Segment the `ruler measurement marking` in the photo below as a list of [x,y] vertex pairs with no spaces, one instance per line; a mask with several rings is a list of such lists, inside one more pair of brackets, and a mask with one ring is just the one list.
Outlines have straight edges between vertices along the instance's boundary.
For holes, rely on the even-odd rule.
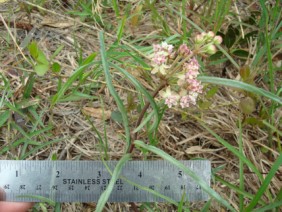
[[[9,189],[4,188],[10,201],[16,201],[31,200],[26,198],[21,200],[15,198],[19,194],[27,194],[42,195],[46,197],[50,197],[56,201],[64,202],[79,201],[83,202],[88,201],[97,201],[99,197],[108,185],[111,176],[105,167],[102,162],[74,161],[0,161],[0,187],[5,186],[6,180],[11,184]],[[189,177],[183,175],[180,179],[178,176],[180,170],[176,167],[165,161],[131,161],[126,163],[122,170],[121,176],[139,185],[151,188],[158,192],[171,198],[176,198],[176,202],[180,200],[184,189],[190,200],[198,200],[200,199],[207,200],[207,195],[193,183]],[[111,202],[131,201],[148,202],[161,199],[150,194],[145,191],[127,183],[120,177],[116,182],[110,200]],[[189,169],[193,169],[204,180],[209,184],[210,176],[210,162],[206,161],[192,161],[194,162],[185,161],[184,163]],[[106,162],[109,167],[112,172],[117,162]],[[64,179],[76,180],[75,183],[63,183]],[[8,179],[11,173],[18,180]],[[39,177],[38,182],[34,180],[36,176]],[[194,190],[189,189],[190,184]]]

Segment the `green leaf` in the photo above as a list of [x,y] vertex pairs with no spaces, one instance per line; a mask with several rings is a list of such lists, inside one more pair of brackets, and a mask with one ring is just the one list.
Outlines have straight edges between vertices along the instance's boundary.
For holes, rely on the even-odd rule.
[[34,69],[37,74],[37,75],[42,76],[44,76],[47,71],[48,71],[49,67],[49,65],[42,64],[39,64],[35,65]]
[[282,154],[280,154],[278,158],[276,160],[272,165],[271,168],[259,189],[256,194],[255,196],[249,204],[246,209],[246,211],[252,211],[252,210],[257,204],[260,199],[265,192],[271,181],[282,164]]
[[109,69],[109,65],[107,59],[107,55],[105,47],[104,36],[104,32],[100,30],[99,34],[100,46],[100,50],[102,61],[103,68],[106,80],[107,85],[109,90],[111,94],[115,100],[118,106],[119,111],[121,112],[123,121],[123,125],[125,129],[126,136],[127,148],[129,148],[131,143],[131,139],[129,125],[127,116],[127,112],[125,107],[122,101],[119,96],[114,87]]
[[216,192],[212,189],[209,186],[203,179],[199,177],[192,171],[183,164],[160,149],[150,145],[145,144],[141,141],[136,140],[134,143],[137,146],[143,148],[156,154],[169,162],[182,170],[193,179],[196,183],[200,185],[202,189],[212,197],[214,198],[220,203],[230,210],[230,211],[235,212],[236,210],[225,200]]
[[28,80],[25,86],[23,95],[25,99],[26,97],[26,99],[28,98],[32,95],[31,94],[35,80],[35,74],[33,73],[32,72],[29,76]]
[[278,96],[270,92],[260,88],[254,86],[240,81],[227,79],[220,78],[216,77],[200,76],[198,78],[201,82],[206,83],[210,83],[214,84],[227,86],[244,90],[266,97],[280,104],[282,104],[282,99]]
[[23,198],[33,198],[37,200],[40,200],[40,202],[45,202],[52,206],[55,206],[55,202],[52,200],[48,198],[42,196],[36,195],[20,195],[16,197]]
[[52,64],[52,72],[57,73],[59,73],[61,71],[61,67],[59,63],[55,62]]
[[231,48],[235,42],[236,40],[236,34],[237,30],[232,27],[229,27],[227,32],[224,37],[223,42],[227,48]]
[[115,121],[120,124],[122,124],[123,120],[122,115],[120,111],[113,111],[111,114],[111,119]]
[[30,53],[34,60],[35,59],[38,57],[38,48],[37,43],[33,41],[31,44],[29,44],[28,48]]
[[49,65],[49,63],[44,53],[40,50],[38,50],[38,57],[34,59],[38,62],[36,63],[47,65]]
[[106,189],[101,195],[97,203],[96,210],[94,211],[98,212],[102,212],[103,209],[114,187],[115,183],[119,177],[120,174],[122,170],[122,168],[125,164],[125,163],[131,159],[131,158],[130,154],[125,154],[120,160],[117,164],[113,172],[112,177]]
[[62,51],[65,46],[63,44],[61,45],[60,45],[52,55],[50,58],[51,61]]
[[241,77],[242,77],[243,81],[245,81],[249,78],[251,73],[250,68],[249,66],[244,66],[242,67],[241,67],[239,72]]
[[217,92],[218,90],[218,86],[214,86],[210,88],[211,89],[207,91],[205,97],[206,98],[208,99],[214,97],[214,96]]
[[199,123],[211,134],[217,139],[219,143],[220,143],[235,155],[247,165],[258,177],[262,182],[263,178],[261,174],[253,163],[249,160],[233,146],[228,142],[222,138],[206,125],[202,122],[199,119]]
[[110,65],[122,73],[127,79],[131,81],[131,82],[135,87],[138,91],[139,91],[147,98],[151,105],[153,109],[154,113],[155,116],[153,117],[155,118],[154,123],[153,123],[151,128],[152,130],[157,128],[160,120],[159,111],[159,109],[155,101],[145,88],[130,74],[126,71],[120,67],[112,63],[109,63]]
[[0,127],[2,127],[9,118],[10,117],[10,113],[8,110],[0,114]]
[[89,62],[89,63],[79,67],[68,79],[63,85],[60,89],[57,94],[53,96],[51,103],[51,107],[53,107],[61,98],[64,94],[65,92],[72,84],[78,77],[82,75],[84,70],[88,67],[94,63],[95,62]]
[[249,55],[249,52],[241,49],[239,49],[232,51],[232,53],[233,55],[242,59],[247,59]]
[[282,201],[277,201],[279,202],[274,202],[269,204],[269,205],[263,207],[255,210],[252,212],[266,212],[264,211],[269,212],[273,210],[271,209],[278,209],[275,211],[279,211],[279,207],[281,210],[282,202]]
[[88,64],[94,60],[96,58],[97,54],[95,51],[94,53],[93,53],[87,57],[87,58],[83,60],[82,65],[82,66]]

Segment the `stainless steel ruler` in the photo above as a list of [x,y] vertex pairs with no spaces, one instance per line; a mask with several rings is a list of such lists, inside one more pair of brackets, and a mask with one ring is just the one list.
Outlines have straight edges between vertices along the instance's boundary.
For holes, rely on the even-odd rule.
[[[2,191],[2,200],[7,201],[20,201],[39,202],[40,200],[36,196],[45,197],[57,202],[96,202],[102,193],[107,187],[111,178],[109,169],[113,171],[117,161],[80,161],[22,161],[0,160],[0,187]],[[186,200],[193,201],[208,200],[208,195],[195,182],[180,169],[165,161],[128,161],[123,168],[120,177],[116,182],[108,202],[164,202],[164,199],[154,194],[159,193],[176,201],[180,201],[184,194]],[[209,161],[205,160],[192,160],[190,161],[180,161],[187,167],[206,182],[209,186],[211,175],[211,165]]]

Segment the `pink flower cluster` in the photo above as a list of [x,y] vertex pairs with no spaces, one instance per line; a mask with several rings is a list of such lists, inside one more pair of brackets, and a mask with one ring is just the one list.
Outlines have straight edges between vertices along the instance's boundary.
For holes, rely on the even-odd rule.
[[[178,105],[182,108],[187,108],[192,105],[196,105],[197,99],[199,95],[203,92],[203,87],[200,81],[196,80],[199,74],[199,68],[200,66],[195,56],[199,55],[204,56],[214,54],[216,51],[216,45],[218,45],[222,42],[222,38],[219,36],[217,36],[211,31],[207,33],[204,32],[194,37],[194,46],[193,51],[185,44],[180,45],[177,51],[174,51],[174,47],[165,42],[158,44],[153,45],[152,63],[153,67],[152,74],[160,73],[162,75],[161,78],[167,80],[170,86],[167,87],[165,91],[161,91],[159,92],[165,101],[165,104],[170,108],[173,106],[178,106]],[[168,60],[173,58],[175,61]]]
[[188,62],[184,63],[183,67],[183,71],[181,75],[180,73],[178,76],[177,86],[178,85],[180,89],[176,92],[172,91],[170,86],[168,87],[167,87],[166,91],[160,91],[160,95],[165,99],[165,103],[170,109],[173,105],[174,106],[180,105],[181,108],[187,108],[191,106],[192,105],[196,105],[196,103],[199,93],[200,95],[203,91],[203,87],[200,81],[197,80],[197,76],[199,75],[199,69],[200,65],[195,57],[192,57]]
[[167,74],[166,73],[166,69],[170,67],[166,64],[169,57],[173,52],[173,45],[170,45],[165,42],[160,43],[162,44],[154,44],[153,46],[153,50],[154,52],[152,58],[152,64],[154,67],[154,69],[152,71],[153,74],[155,74],[159,72],[163,75]]

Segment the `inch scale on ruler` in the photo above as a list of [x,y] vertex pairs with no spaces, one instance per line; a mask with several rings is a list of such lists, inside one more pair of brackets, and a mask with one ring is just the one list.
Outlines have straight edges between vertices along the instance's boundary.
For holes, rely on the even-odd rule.
[[[57,202],[97,202],[101,194],[108,186],[111,176],[106,167],[102,161],[22,161],[0,160],[0,186],[5,194],[2,198],[6,201],[13,201],[36,202],[41,200],[29,196],[42,196]],[[111,202],[161,202],[165,201],[163,198],[155,196],[152,192],[148,192],[148,187],[153,193],[157,192],[174,200],[179,202],[184,194],[189,201],[195,201],[208,200],[208,195],[188,176],[180,169],[165,161],[129,161],[123,167],[120,177],[115,183],[115,185],[108,201]],[[190,161],[180,161],[210,186],[211,166],[210,161],[204,160],[194,160]],[[112,172],[118,161],[105,161]]]

